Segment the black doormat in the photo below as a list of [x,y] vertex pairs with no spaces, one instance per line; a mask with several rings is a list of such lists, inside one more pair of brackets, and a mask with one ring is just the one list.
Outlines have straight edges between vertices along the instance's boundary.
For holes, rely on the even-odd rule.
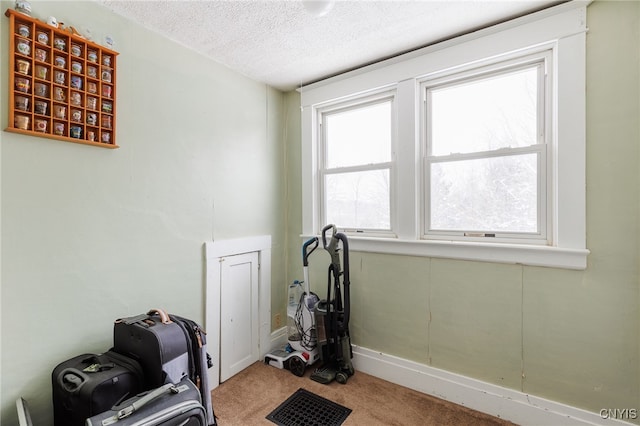
[[265,418],[280,426],[339,426],[344,422],[352,410],[310,392],[304,389],[300,388],[278,407]]

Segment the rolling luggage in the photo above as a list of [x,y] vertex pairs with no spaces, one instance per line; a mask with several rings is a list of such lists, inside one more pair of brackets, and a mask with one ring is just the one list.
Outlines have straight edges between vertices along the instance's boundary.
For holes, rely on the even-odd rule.
[[158,425],[169,426],[207,426],[207,422],[205,409],[201,403],[200,394],[197,387],[186,377],[184,380],[177,384],[168,383],[156,389],[134,397],[96,416],[86,419],[85,426],[154,426]]
[[142,369],[136,361],[111,351],[102,354],[83,354],[63,362],[54,368],[52,375],[52,394],[55,426],[84,426],[85,419],[108,409],[117,403],[138,393],[143,390]]
[[185,377],[189,377],[190,365],[189,345],[182,327],[171,320],[165,312],[159,309],[154,309],[145,314],[116,320],[114,326],[114,351],[137,360],[141,365],[144,373],[145,381],[145,390],[157,388],[167,383],[178,383]]
[[199,324],[192,320],[175,315],[170,315],[170,319],[182,327],[183,331],[187,337],[187,341],[189,346],[190,360],[190,366],[189,377],[196,385],[200,391],[202,402],[207,414],[208,425],[216,425],[215,416],[211,399],[211,390],[208,381],[208,377],[207,370],[213,366],[211,359],[206,348],[206,333]]

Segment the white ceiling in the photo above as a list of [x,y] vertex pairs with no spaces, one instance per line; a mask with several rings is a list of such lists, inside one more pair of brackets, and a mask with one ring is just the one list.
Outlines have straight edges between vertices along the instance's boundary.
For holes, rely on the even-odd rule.
[[243,0],[239,1],[205,0],[125,0],[98,0],[107,8],[173,40],[212,58],[216,61],[246,76],[285,91],[468,32],[551,6],[560,2],[545,0],[387,0],[383,1],[361,0],[337,0],[326,15],[318,16],[307,10],[319,3],[300,0]]

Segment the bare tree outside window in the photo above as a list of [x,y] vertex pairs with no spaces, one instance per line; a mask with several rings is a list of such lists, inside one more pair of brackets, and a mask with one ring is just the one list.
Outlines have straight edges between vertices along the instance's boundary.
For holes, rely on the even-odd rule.
[[324,206],[324,215],[326,223],[334,223],[340,228],[356,230],[391,230],[390,176],[392,153],[393,104],[390,97],[379,100],[355,104],[323,114],[322,127],[325,143],[323,183],[325,201]]
[[428,222],[431,230],[487,232],[535,233],[539,231],[539,200],[538,181],[540,153],[528,148],[537,146],[539,133],[538,112],[538,91],[539,65],[535,65],[509,72],[495,73],[487,77],[463,80],[441,87],[429,88],[430,121],[428,188],[430,192]]

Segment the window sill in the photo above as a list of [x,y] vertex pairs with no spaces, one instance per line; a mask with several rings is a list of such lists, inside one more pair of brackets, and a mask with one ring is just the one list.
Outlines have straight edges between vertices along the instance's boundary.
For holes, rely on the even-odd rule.
[[587,256],[591,252],[587,249],[564,248],[545,246],[536,246],[517,244],[480,243],[449,241],[421,241],[358,237],[349,236],[349,249],[353,251],[440,258],[526,265],[578,270],[584,270],[587,266]]

